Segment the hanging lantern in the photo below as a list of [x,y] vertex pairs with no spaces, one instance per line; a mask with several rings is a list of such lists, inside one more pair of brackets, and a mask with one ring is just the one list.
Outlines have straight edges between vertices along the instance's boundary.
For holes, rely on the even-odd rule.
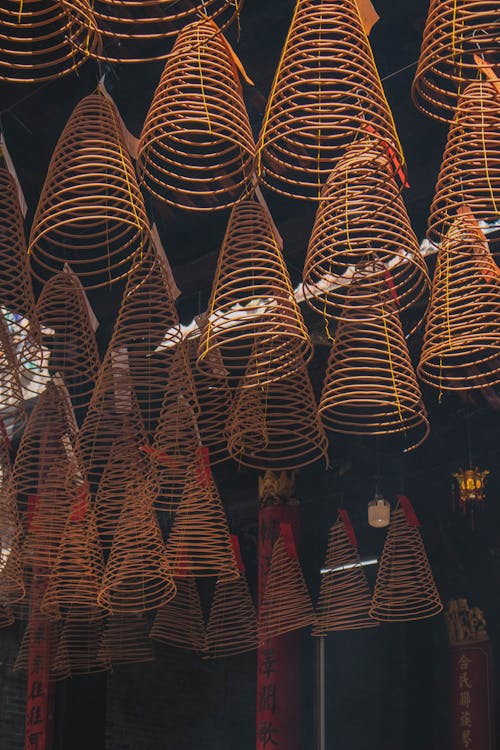
[[470,511],[473,525],[475,509],[482,508],[486,498],[485,487],[487,477],[490,473],[489,470],[480,470],[477,468],[461,469],[452,474],[458,485],[458,492],[459,506],[464,514]]
[[369,525],[375,528],[383,528],[388,526],[390,522],[390,517],[391,507],[389,502],[378,492],[376,492],[374,499],[368,503],[368,519]]

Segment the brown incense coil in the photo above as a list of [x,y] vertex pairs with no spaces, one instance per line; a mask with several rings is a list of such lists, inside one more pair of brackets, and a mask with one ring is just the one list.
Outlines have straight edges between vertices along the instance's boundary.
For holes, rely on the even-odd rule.
[[1,421],[0,426],[4,432],[8,426],[12,428],[13,433],[19,432],[24,426],[26,419],[23,391],[21,384],[21,367],[12,331],[0,307],[0,417]]
[[44,286],[37,304],[38,318],[42,326],[53,331],[50,353],[50,370],[60,374],[67,388],[75,408],[88,406],[95,384],[99,367],[99,357],[88,300],[76,275],[66,270],[53,276]]
[[435,583],[418,527],[409,524],[402,507],[399,505],[393,513],[379,566],[375,588],[370,612],[371,616],[381,621],[407,621],[420,619],[438,614],[443,608]]
[[296,553],[291,554],[281,534],[274,545],[265,589],[258,619],[258,637],[261,642],[317,623],[312,603]]
[[242,383],[236,391],[226,426],[228,451],[232,458],[244,465],[260,469],[286,470],[302,467],[323,458],[327,459],[328,442],[321,424],[309,374],[304,364],[285,378],[260,387],[247,388],[245,379],[254,382],[258,373],[258,358],[252,356]]
[[293,370],[302,357],[309,359],[312,355],[312,346],[298,305],[294,297],[290,277],[268,212],[255,198],[249,197],[234,207],[231,214],[219,258],[208,309],[208,316],[200,339],[198,361],[200,367],[213,368],[213,352],[219,349],[230,379],[240,378],[248,361],[249,351],[254,343],[259,346],[254,356],[260,358],[252,380],[248,371],[244,387],[261,385],[283,377]]
[[67,451],[66,455],[74,457],[71,446],[75,443],[76,426],[67,395],[62,386],[50,380],[45,390],[38,398],[21,439],[14,464],[14,479],[22,511],[26,510],[29,496],[36,496],[56,462],[60,462],[62,446]]
[[17,508],[16,491],[12,475],[7,459],[3,459],[0,478],[0,604],[6,606],[23,600],[26,593],[23,576],[22,529]]
[[236,66],[230,48],[212,20],[203,19],[184,28],[179,34],[168,59],[143,127],[139,148],[138,169],[140,181],[150,193],[166,203],[192,210],[214,210],[233,205],[248,188],[252,172],[255,147]]
[[204,649],[205,637],[204,619],[195,578],[180,575],[175,578],[176,588],[176,596],[157,610],[150,634],[150,638],[173,647],[200,652]]
[[275,191],[298,198],[319,200],[322,186],[347,145],[368,132],[394,154],[395,160],[401,164],[403,158],[391,114],[355,0],[298,0],[268,101],[259,139],[257,169],[266,185]]
[[377,622],[370,618],[369,613],[371,602],[371,594],[364,570],[360,565],[360,557],[355,543],[350,537],[341,517],[331,526],[324,566],[325,570],[322,574],[320,591],[316,609],[318,621],[312,632],[316,636],[321,636],[333,631],[359,629],[376,626]]
[[324,187],[309,244],[303,275],[306,301],[316,311],[329,318],[337,318],[341,315],[353,269],[360,262],[364,263],[365,275],[370,277],[369,264],[373,262],[373,272],[376,277],[382,264],[387,268],[386,274],[402,311],[422,298],[430,285],[427,269],[396,182],[391,175],[391,170],[387,156],[374,141],[363,140],[350,145],[331,173]]
[[88,0],[80,0],[79,6],[71,14],[64,8],[62,3],[54,0],[24,0],[21,4],[16,0],[4,0],[0,12],[0,80],[12,82],[23,82],[27,83],[51,80],[77,70],[97,48],[99,41],[95,28],[88,23],[91,12]]
[[149,486],[142,481],[132,492],[130,486],[116,529],[111,549],[105,569],[98,600],[100,605],[113,614],[143,613],[158,607],[175,596],[175,585],[170,570],[158,521],[152,507],[152,499]]
[[496,59],[499,38],[498,5],[496,0],[431,0],[417,69],[412,89],[413,98],[417,107],[426,114],[441,121],[453,121],[458,97],[468,82],[478,78],[478,61],[485,55],[488,60],[490,54]]
[[54,151],[33,222],[30,240],[30,256],[32,272],[43,281],[59,271],[66,261],[77,275],[85,288],[92,289],[110,285],[128,275],[130,271],[149,251],[149,225],[142,196],[138,186],[132,161],[127,149],[121,120],[114,104],[103,93],[95,93],[84,98],[76,107],[67,123]]
[[[181,334],[178,317],[170,291],[170,283],[166,268],[159,255],[155,254],[148,258],[130,274],[106,357],[110,358],[116,350],[126,350],[132,385],[141,408],[148,432],[159,415],[170,371],[175,365],[184,382],[184,388],[194,390],[191,374],[185,370],[181,373],[178,361],[186,358],[182,351]],[[108,387],[103,375],[112,376],[112,369],[104,369],[99,384],[99,389]]]
[[496,222],[500,217],[500,114],[499,93],[490,82],[476,81],[469,84],[460,96],[455,117],[451,124],[446,147],[441,165],[429,219],[427,236],[431,242],[438,244],[443,241],[459,210],[465,204],[472,210],[476,218],[485,222]]
[[172,569],[178,570],[181,565],[185,575],[190,576],[203,577],[220,576],[224,581],[238,576],[238,571],[229,533],[228,523],[218,491],[208,466],[201,466],[197,461],[189,470],[187,474],[185,488],[177,510],[167,543],[167,553]]
[[0,629],[10,627],[15,621],[15,617],[11,609],[7,605],[0,604]]
[[255,610],[244,573],[232,581],[217,580],[206,631],[206,657],[211,658],[219,658],[247,652],[257,648],[257,622]]
[[63,626],[52,665],[51,672],[54,678],[61,679],[68,675],[68,667],[71,676],[90,674],[109,670],[111,666],[109,656],[103,649],[104,621],[101,617],[84,621],[80,620],[79,613],[74,616],[72,609],[68,614]]
[[415,448],[429,435],[429,425],[422,397],[409,354],[396,304],[382,272],[379,273],[379,301],[376,306],[367,305],[364,281],[354,279],[349,290],[343,315],[339,322],[331,351],[319,406],[319,412],[324,426],[338,433],[361,435],[381,435],[396,434],[402,436],[406,452]]
[[105,627],[102,648],[104,657],[108,657],[113,666],[123,664],[150,662],[155,660],[153,645],[148,636],[148,624],[143,616],[131,614],[125,615],[116,615],[109,617]]
[[231,407],[232,395],[227,376],[227,372],[223,365],[220,353],[217,349],[210,355],[211,361],[204,362],[203,370],[196,366],[199,343],[199,337],[187,339],[186,345],[200,411],[197,417],[197,424],[201,442],[208,449],[211,467],[230,458],[227,452],[227,443],[224,433],[224,424]]
[[419,376],[427,383],[441,390],[460,390],[488,387],[500,382],[500,271],[493,260],[486,240],[473,217],[462,215],[455,219],[439,251],[432,287],[430,308],[428,312],[422,352],[418,369]]
[[[36,637],[36,630],[42,629],[43,633],[48,635],[48,639],[50,674],[52,679],[52,665],[58,646],[58,642],[62,628],[61,623],[51,622],[38,612],[32,614],[26,625],[14,665],[12,669],[16,672],[27,674],[29,670],[30,648],[30,644]],[[71,676],[68,668],[66,669],[65,677]]]
[[70,611],[73,621],[95,619],[99,616],[99,609],[97,605],[97,596],[103,573],[103,559],[94,517],[89,507],[89,498],[81,494],[80,499],[76,496],[71,507],[54,566],[52,570],[40,609],[51,619],[59,619]]
[[[90,29],[97,28],[102,38],[104,49],[98,48],[92,55],[108,61],[125,63],[165,59],[170,54],[170,45],[164,45],[169,37],[175,37],[186,24],[198,21],[200,17],[209,16],[217,21],[221,28],[228,26],[239,14],[238,1],[224,0],[150,0],[138,2],[134,0],[96,0],[92,5],[92,14],[89,18]],[[87,0],[62,0],[62,4],[69,13],[79,12],[83,16]],[[243,5],[243,0],[239,0],[239,6]]]

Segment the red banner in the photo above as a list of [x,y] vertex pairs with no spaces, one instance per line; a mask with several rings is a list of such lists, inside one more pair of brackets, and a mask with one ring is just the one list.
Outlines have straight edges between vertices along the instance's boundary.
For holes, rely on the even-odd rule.
[[[300,740],[300,681],[299,666],[301,634],[297,632],[271,639],[259,646],[257,668],[256,735],[256,750],[299,750]],[[277,505],[259,509],[258,558],[259,564],[258,587],[258,598],[260,607],[268,575],[273,546],[280,533],[280,524],[290,524],[293,535],[297,540],[299,508],[295,506]]]
[[490,642],[480,643],[453,647],[451,653],[452,683],[452,722],[453,750],[494,750],[493,727],[492,673],[492,655]]
[[35,578],[32,585],[29,626],[30,630],[27,695],[26,714],[25,750],[48,750],[48,718],[50,699],[49,677],[50,661],[50,623],[39,611],[46,583]]

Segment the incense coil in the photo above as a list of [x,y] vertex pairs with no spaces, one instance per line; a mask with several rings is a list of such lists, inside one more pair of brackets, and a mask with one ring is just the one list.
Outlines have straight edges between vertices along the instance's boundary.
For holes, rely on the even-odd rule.
[[[26,674],[29,672],[29,658],[30,643],[35,639],[35,634],[32,632],[34,628],[38,628],[41,624],[44,630],[48,634],[49,660],[49,673],[52,678],[52,665],[55,655],[60,634],[61,627],[61,623],[52,622],[40,614],[39,610],[35,610],[26,624],[17,655],[11,671]],[[65,670],[65,677],[70,676],[69,668]]]
[[102,646],[104,629],[104,621],[102,617],[82,621],[78,615],[74,617],[71,609],[63,625],[51,668],[51,674],[54,679],[64,679],[68,673],[72,676],[97,673],[110,670],[111,666],[109,655],[105,653]]
[[70,14],[62,3],[51,0],[23,0],[22,5],[16,0],[4,0],[0,13],[0,80],[17,83],[30,83],[51,80],[75,71],[97,50],[100,40],[95,28],[87,22],[92,14],[88,0],[80,0],[78,7]]
[[247,652],[256,649],[258,645],[257,636],[257,617],[245,575],[242,571],[240,576],[231,581],[217,580],[209,616],[206,633],[205,656],[209,658],[219,658]]
[[53,276],[44,286],[37,303],[37,315],[41,325],[53,331],[51,344],[49,365],[52,372],[58,373],[62,378],[75,408],[83,408],[88,405],[96,382],[99,366],[99,357],[95,335],[91,310],[87,299],[78,278],[70,272],[65,270]]
[[255,383],[259,359],[252,356],[242,383],[236,390],[226,426],[227,445],[230,456],[240,464],[259,469],[289,470],[310,464],[322,458],[327,462],[328,442],[320,420],[309,374],[304,364],[285,378],[261,387],[245,388],[245,378]]
[[[151,255],[130,273],[107,352],[106,359],[113,357],[113,351],[122,351],[127,354],[131,382],[148,431],[158,418],[167,384],[167,377],[182,353],[182,335],[177,314],[171,294],[169,277],[164,263],[153,249]],[[192,378],[186,369],[182,374],[184,381],[184,388],[194,390]],[[107,387],[103,376],[112,376],[112,368],[103,370],[99,385],[100,389]]]
[[479,63],[475,56],[482,62],[491,54],[494,62],[498,52],[499,29],[498,16],[498,6],[496,0],[463,0],[460,4],[453,0],[431,0],[425,27],[421,50],[412,90],[413,101],[420,110],[431,117],[443,121],[450,121],[454,119],[457,100],[467,83],[478,78]]
[[0,607],[4,608],[23,600],[26,593],[23,574],[22,531],[17,505],[16,490],[10,465],[7,447],[2,445],[0,449],[1,453],[0,484]]
[[437,246],[444,240],[459,210],[464,204],[470,208],[478,220],[490,223],[497,221],[500,217],[500,117],[499,93],[491,83],[486,81],[476,81],[469,84],[460,96],[455,116],[451,124],[438,178],[429,218],[427,238]]
[[69,611],[74,622],[97,619],[103,615],[97,604],[97,597],[103,573],[103,558],[93,512],[89,509],[89,499],[80,492],[80,497],[75,493],[63,534],[55,563],[51,571],[46,590],[40,608],[41,612],[52,620],[63,619]]
[[345,309],[336,331],[336,337],[331,350],[319,406],[319,414],[325,427],[339,433],[359,435],[399,435],[404,441],[406,452],[418,447],[429,434],[429,425],[423,400],[410,357],[396,305],[382,271],[378,278],[379,301],[376,306],[367,305],[364,279],[354,279],[349,289]]
[[[374,140],[361,140],[348,146],[325,183],[310,239],[303,274],[305,301],[325,318],[337,318],[341,316],[354,267],[363,262],[366,279],[371,277],[370,262],[375,278],[383,265],[400,309],[404,310],[424,297],[430,285],[427,269],[398,187],[392,176],[387,156]],[[378,296],[376,289],[371,301]]]
[[152,643],[148,636],[148,624],[143,616],[131,614],[125,615],[115,615],[108,618],[104,631],[103,640],[101,649],[104,657],[110,661],[112,666],[124,664],[141,663],[154,661],[155,657]]
[[203,19],[189,25],[180,32],[168,59],[144,124],[139,145],[138,172],[141,184],[154,196],[169,204],[191,210],[217,210],[233,205],[248,189],[253,169],[255,146],[233,55],[225,39],[211,20]]
[[29,247],[32,274],[43,281],[59,271],[65,263],[75,272],[86,289],[94,289],[110,285],[126,277],[135,266],[150,252],[149,225],[142,196],[138,186],[132,161],[127,149],[122,122],[115,106],[102,92],[86,96],[73,111],[58,141],[53,154],[32,225]]
[[0,309],[0,423],[3,433],[9,424],[14,434],[22,429],[26,420],[26,415],[23,392],[21,384],[21,368],[11,330],[2,310]]
[[151,486],[141,481],[134,487],[129,485],[105,569],[98,597],[98,603],[112,614],[139,614],[157,608],[175,596],[175,584],[172,577],[158,521],[152,507]]
[[319,200],[322,186],[347,145],[369,133],[393,153],[401,168],[403,157],[389,106],[386,100],[367,36],[364,30],[356,0],[345,0],[341,3],[331,0],[298,0],[267,104],[258,144],[257,170],[264,184],[276,192],[296,198]]
[[272,638],[312,625],[316,625],[316,617],[298,558],[288,550],[284,538],[280,535],[274,545],[266,585],[258,615],[258,638],[260,643]]
[[[377,626],[377,622],[368,615],[372,597],[364,570],[360,565],[360,558],[355,541],[351,539],[342,519],[340,516],[330,530],[324,566],[326,571],[322,571],[321,584],[316,610],[317,623],[312,632],[312,636],[321,636],[333,631],[359,629]],[[348,569],[341,569],[346,565]]]
[[26,511],[29,496],[36,496],[56,462],[60,461],[62,446],[72,460],[76,460],[72,447],[75,443],[77,428],[67,394],[62,386],[50,380],[45,389],[39,396],[22,435],[13,468],[14,480],[19,497],[20,509]]
[[401,506],[398,506],[392,515],[379,566],[370,612],[371,616],[381,621],[411,621],[433,616],[439,613],[443,608],[434,580],[418,527],[409,523]]
[[182,570],[184,576],[208,577],[217,576],[227,581],[238,576],[238,570],[231,542],[228,523],[218,491],[208,466],[202,466],[198,463],[194,463],[187,473],[185,488],[177,509],[167,542],[166,549],[172,570]]
[[455,218],[449,231],[439,250],[434,276],[421,356],[418,368],[419,377],[430,385],[441,390],[465,390],[493,386],[500,381],[500,271],[493,260],[486,240],[473,217],[463,214]]
[[164,644],[178,648],[195,651],[201,653],[205,643],[205,624],[196,582],[195,578],[184,576],[182,572],[175,576],[176,591],[175,597],[158,609],[150,633],[151,638]]
[[[104,46],[93,51],[92,56],[111,62],[130,63],[165,59],[170,53],[170,44],[165,49],[165,41],[176,36],[184,26],[206,16],[216,20],[220,28],[226,28],[238,17],[243,0],[235,2],[231,0],[144,0],[139,3],[135,0],[96,0],[92,5],[92,16],[87,17],[90,29],[98,31]],[[88,0],[62,0],[62,5],[69,14],[79,12],[83,17]]]
[[219,349],[229,380],[240,378],[248,361],[252,343],[258,346],[254,357],[260,356],[258,370],[252,380],[247,372],[245,387],[261,385],[283,377],[291,372],[304,357],[308,360],[312,357],[312,345],[298,305],[295,299],[289,275],[270,215],[264,206],[252,196],[233,207],[220,253],[205,324],[200,337],[198,364],[200,368],[213,367],[213,354]]
[[15,617],[11,609],[7,605],[0,604],[0,629],[10,627],[15,621]]

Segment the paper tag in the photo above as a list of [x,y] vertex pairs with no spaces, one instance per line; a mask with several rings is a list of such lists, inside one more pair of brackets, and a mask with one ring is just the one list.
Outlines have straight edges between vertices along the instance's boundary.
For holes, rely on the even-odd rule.
[[283,240],[275,223],[266,202],[264,197],[257,183],[258,182],[257,177],[254,172],[252,177],[252,181],[254,185],[254,193],[258,201],[264,210],[270,224],[276,241],[280,250],[283,250]]
[[115,102],[113,98],[106,88],[105,85],[105,76],[103,75],[100,80],[98,85],[98,89],[112,104],[116,112],[116,115],[121,125],[123,137],[128,151],[133,158],[137,161],[138,154],[139,140],[130,132],[126,126]]
[[167,282],[171,296],[174,301],[180,296],[181,292],[176,283],[174,278],[170,264],[167,257],[157,229],[156,223],[153,223],[150,229],[151,233],[151,237],[157,254],[164,269],[167,277]]
[[497,67],[482,55],[475,53],[474,56],[474,61],[480,72],[484,74],[486,78],[491,84],[495,90],[497,95],[500,95],[500,72],[497,74],[500,69]]
[[285,545],[286,550],[290,557],[298,560],[298,556],[294,538],[292,528],[290,523],[280,523],[280,533]]
[[131,387],[128,354],[127,347],[120,347],[111,351],[111,364],[113,379],[115,407],[118,413],[127,414],[132,410],[132,391]]
[[19,204],[23,217],[26,217],[27,211],[27,206],[22,188],[19,181],[13,162],[8,151],[5,139],[4,134],[0,132],[0,150],[6,165],[7,169],[13,178],[16,186]]
[[415,527],[419,527],[420,523],[412,505],[411,501],[407,497],[402,495],[398,495],[397,498],[406,518],[408,525]]
[[356,0],[358,10],[364,30],[367,36],[370,34],[371,30],[380,18],[373,5],[371,0]]
[[63,269],[65,273],[71,274],[78,284],[80,288],[84,298],[91,328],[95,332],[99,326],[99,322],[91,306],[85,291],[78,276],[69,265],[68,263],[65,263]]
[[243,562],[239,540],[238,535],[231,535],[231,542],[238,569],[242,575],[245,573],[245,567]]
[[348,537],[353,547],[357,548],[357,540],[356,535],[349,516],[346,510],[338,508],[338,512],[343,523]]

